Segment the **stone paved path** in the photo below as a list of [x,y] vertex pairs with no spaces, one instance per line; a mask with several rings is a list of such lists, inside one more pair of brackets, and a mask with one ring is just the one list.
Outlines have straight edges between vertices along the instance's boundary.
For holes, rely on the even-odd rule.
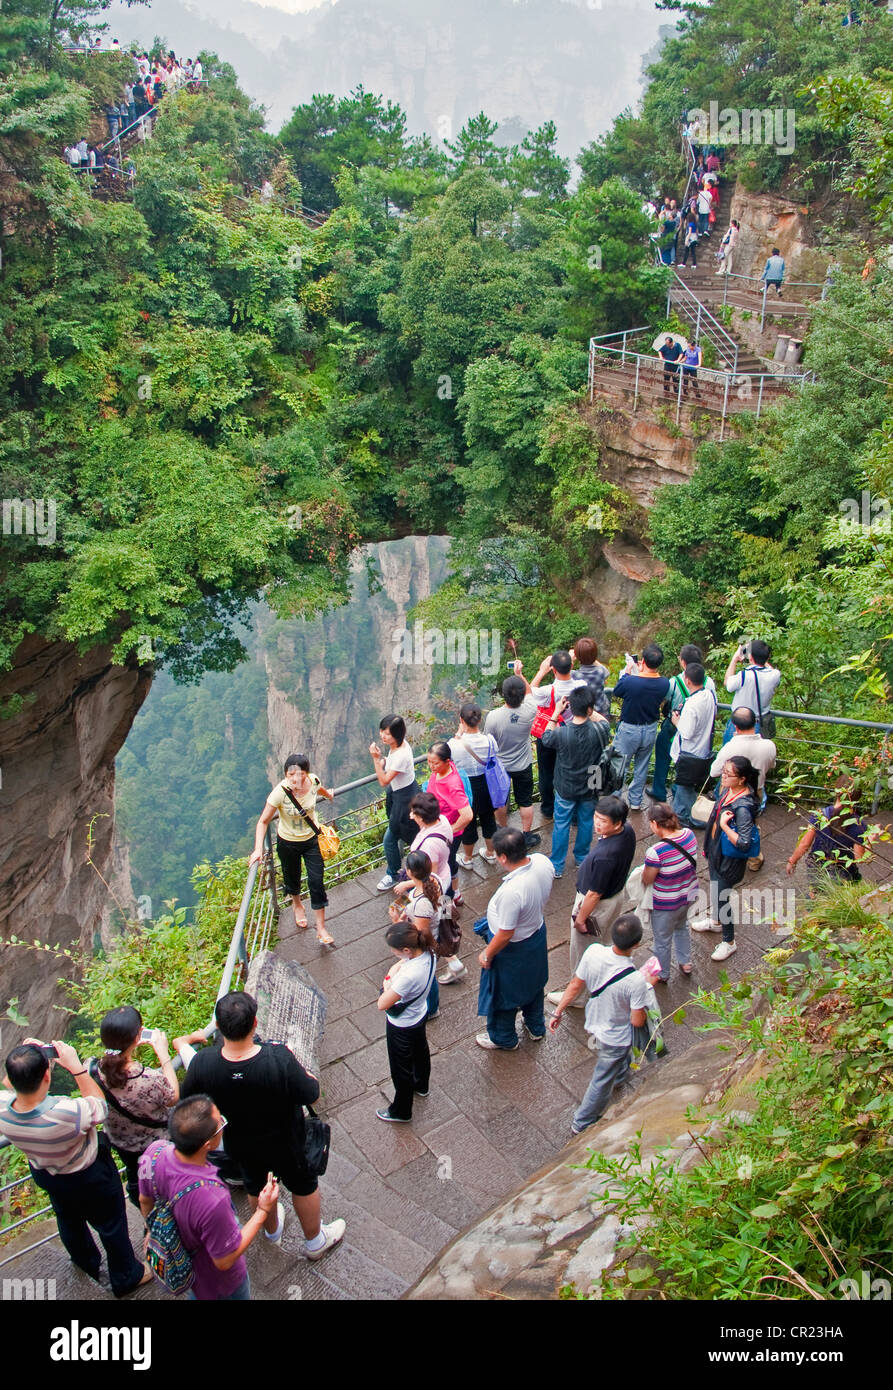
[[[256,1299],[393,1299],[409,1288],[448,1241],[554,1157],[570,1139],[569,1120],[591,1076],[594,1058],[586,1046],[581,1011],[572,1011],[558,1035],[534,1044],[524,1033],[517,1053],[484,1052],[473,1041],[484,1022],[476,1016],[479,940],[470,930],[500,880],[500,874],[476,856],[474,872],[461,874],[466,902],[462,951],[471,978],[441,991],[440,1016],[427,1027],[433,1069],[430,1098],[416,1101],[412,1126],[389,1126],[375,1119],[375,1110],[391,1098],[382,1018],[375,1005],[382,977],[392,958],[383,940],[389,895],[375,892],[380,869],[332,890],[327,922],[339,948],[323,953],[312,931],[297,933],[288,909],[281,918],[278,955],[303,963],[327,993],[329,1012],[321,1053],[323,1094],[318,1109],[332,1124],[332,1156],[322,1184],[325,1220],[341,1215],[349,1225],[344,1246],[314,1266],[299,1256],[301,1230],[290,1212],[281,1250],[257,1240],[247,1256]],[[758,874],[748,874],[746,887],[806,891],[803,865],[791,881],[784,876],[784,864],[798,836],[798,821],[772,805],[761,821],[766,867]],[[109,1298],[108,1290],[74,1271],[56,1240],[2,1273],[56,1279],[58,1298]],[[564,987],[568,977],[569,914],[575,888],[571,860],[561,881],[555,884],[547,913],[551,988]],[[708,959],[719,937],[695,933],[693,938],[694,973],[690,983],[677,973],[660,995],[665,1014],[684,1004],[692,988],[716,986],[720,968]],[[770,924],[739,927],[737,953],[727,964],[732,979],[754,966],[775,939]],[[696,1009],[680,1024],[666,1024],[668,1046],[676,1056],[702,1037],[694,1031]],[[893,848],[886,843],[865,876],[873,882],[890,876]],[[640,863],[650,839],[644,815],[634,815]],[[651,953],[648,935],[634,957],[639,964]],[[166,1298],[161,1289],[146,1289],[135,1298]],[[236,1190],[236,1209],[245,1216],[245,1198]],[[548,850],[549,825],[543,829],[543,850]]]

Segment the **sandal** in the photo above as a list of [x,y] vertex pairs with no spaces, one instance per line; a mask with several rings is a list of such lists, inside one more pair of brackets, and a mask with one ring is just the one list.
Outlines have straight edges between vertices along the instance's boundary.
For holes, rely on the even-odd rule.
[[324,936],[317,932],[318,940],[322,946],[331,948],[335,947],[335,940],[327,932]]
[[689,977],[692,975],[693,969],[692,965],[680,965],[679,967],[680,971],[684,976]]
[[300,918],[295,913],[295,924],[297,929],[302,930],[307,930],[309,925],[308,921],[306,917]]

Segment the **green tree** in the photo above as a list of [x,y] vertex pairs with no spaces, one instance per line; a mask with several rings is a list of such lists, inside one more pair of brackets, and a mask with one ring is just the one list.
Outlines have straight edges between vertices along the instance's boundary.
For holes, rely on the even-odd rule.
[[491,171],[500,171],[505,163],[506,149],[498,145],[491,139],[498,127],[498,123],[490,120],[482,110],[478,115],[470,118],[459,132],[454,143],[446,142],[451,155],[454,168],[459,172],[472,168],[485,168]]
[[618,329],[652,323],[658,312],[665,293],[666,271],[654,265],[648,234],[652,223],[641,211],[641,199],[616,176],[596,188],[583,185],[569,201],[567,277],[569,292],[565,313],[566,330],[579,340]]

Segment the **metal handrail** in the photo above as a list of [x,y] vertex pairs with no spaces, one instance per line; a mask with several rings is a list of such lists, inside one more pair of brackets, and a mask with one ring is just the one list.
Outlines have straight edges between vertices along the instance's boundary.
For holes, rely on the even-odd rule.
[[[756,383],[763,381],[777,380],[789,383],[793,381],[813,381],[816,374],[812,371],[795,374],[779,372],[764,372],[738,373],[729,368],[707,368],[702,366],[697,368],[699,381],[712,378],[722,385],[729,378],[736,384],[747,382]],[[651,354],[642,354],[630,349],[613,348],[600,346],[593,338],[591,345],[593,351],[621,358],[625,357],[645,363],[656,369],[662,368],[663,363],[662,359]]]
[[[726,422],[731,414],[751,413],[759,420],[762,411],[767,384],[772,394],[781,386],[785,389],[795,386],[800,388],[816,379],[814,372],[800,373],[737,373],[727,370],[697,367],[698,392],[694,401],[708,411],[718,412],[715,400],[701,398],[699,389],[701,385],[722,387],[722,402],[719,411],[721,424],[719,439],[723,441]],[[622,349],[606,347],[591,340],[589,352],[589,402],[594,403],[597,353],[614,358],[607,366],[609,371],[624,367],[628,360],[636,365],[633,389],[633,414],[638,407],[642,372],[653,381],[673,379],[662,371],[663,364],[660,358],[635,352],[626,347]],[[676,411],[675,424],[679,424],[683,401],[688,402],[688,393],[683,391],[688,379],[678,367],[674,386]],[[745,403],[743,410],[730,411],[730,393],[733,387],[737,388],[736,398]]]
[[640,327],[623,330],[607,334],[597,335],[590,338],[590,342],[595,343],[605,342],[620,337],[625,339],[641,334],[647,334],[652,331],[650,326],[645,325]]
[[[680,277],[674,266],[673,273],[676,283],[668,288],[667,305],[667,317],[669,318],[671,306],[681,308],[695,328],[696,337],[701,336],[712,342],[717,337],[720,343],[713,342],[720,356],[727,361],[731,352],[730,371],[736,373],[739,351],[739,344],[709,311]],[[706,322],[712,330],[705,332],[701,325]],[[720,344],[726,344],[724,352]],[[695,305],[694,310],[689,300]]]
[[[262,865],[267,875],[267,883],[261,887],[261,894],[271,894],[271,904],[276,902],[275,877],[268,872],[272,867],[272,837],[268,826],[264,858],[249,867],[242,899],[219,987],[217,998],[229,991],[237,963],[247,964],[247,952],[244,934],[252,912],[251,902],[258,884],[258,873]],[[883,734],[882,757],[884,776],[891,763],[889,745],[893,732],[893,724],[846,717],[787,710],[772,709],[775,719],[860,729]],[[0,1260],[1,1267],[32,1252],[57,1237],[58,1231]],[[334,795],[340,795],[377,781],[375,774],[371,774],[334,788]],[[45,1207],[0,1230],[0,1236],[44,1217],[50,1209]],[[786,761],[792,771],[799,767],[815,768],[816,761],[790,756]],[[0,1194],[33,1181],[28,1177],[12,1181],[0,1189]],[[874,790],[872,814],[876,813],[880,797],[881,775],[879,771]],[[841,747],[836,745],[803,740],[807,747]],[[810,791],[824,790],[819,785],[810,783],[802,789]],[[717,709],[728,712],[732,706],[727,703],[719,703]],[[8,1147],[8,1141],[0,1137],[0,1148]],[[613,697],[614,687],[606,687],[606,694]],[[416,764],[425,760],[425,754],[413,759]],[[213,1036],[213,1023],[206,1031],[207,1036]],[[377,800],[368,805],[378,805]]]

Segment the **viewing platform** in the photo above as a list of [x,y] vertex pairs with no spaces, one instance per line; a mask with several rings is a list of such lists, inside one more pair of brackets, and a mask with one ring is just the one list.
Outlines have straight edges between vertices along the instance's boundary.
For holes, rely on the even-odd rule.
[[[465,904],[461,953],[469,978],[440,991],[440,1015],[428,1025],[432,1070],[430,1097],[416,1100],[411,1126],[383,1125],[374,1113],[391,1095],[382,1016],[375,1006],[382,978],[392,958],[384,940],[389,894],[375,892],[380,867],[330,889],[326,922],[338,945],[329,953],[319,946],[313,929],[297,932],[289,904],[279,912],[276,957],[301,963],[328,996],[328,1016],[321,1049],[321,1098],[316,1110],[332,1124],[332,1147],[328,1171],[321,1180],[324,1220],[340,1216],[348,1222],[344,1244],[316,1265],[301,1257],[301,1230],[289,1206],[281,1249],[259,1238],[247,1253],[254,1300],[395,1299],[406,1293],[451,1240],[558,1156],[571,1140],[570,1119],[587,1086],[596,1059],[586,1046],[582,1010],[570,1010],[558,1034],[533,1043],[522,1030],[520,1050],[500,1055],[476,1046],[479,940],[471,929],[502,877],[476,854],[474,870],[461,873]],[[694,991],[718,987],[722,971],[733,981],[758,965],[764,953],[782,940],[771,918],[790,922],[807,895],[804,864],[789,879],[783,870],[805,820],[773,802],[760,820],[765,867],[745,877],[754,919],[736,927],[737,953],[721,967],[709,959],[719,937],[692,934],[693,976],[688,980],[676,971],[658,996],[665,1017],[682,1007]],[[113,1300],[103,1268],[101,1285],[74,1269],[53,1233],[52,1221],[29,1222],[17,1240],[0,1247],[0,1279],[53,1281],[56,1300]],[[546,913],[550,966],[549,989],[562,988],[568,983],[568,943],[575,874],[572,859],[554,886]],[[696,1009],[677,1025],[669,1016],[663,1030],[674,1059],[701,1040]],[[879,843],[864,871],[866,888],[892,876],[893,844]],[[637,1091],[622,1089],[591,1137],[597,1147],[600,1126],[610,1124]],[[638,838],[636,862],[641,863],[650,838],[646,814],[630,813]],[[128,1302],[171,1297],[156,1283],[133,1295]],[[237,1213],[244,1221],[249,1209],[242,1189],[231,1190]],[[633,958],[640,966],[651,953],[649,930]],[[534,823],[544,838],[538,852],[549,852],[551,822],[540,824]],[[128,1207],[135,1247],[141,1238],[141,1221]],[[638,1076],[647,1077],[665,1064],[650,1063]]]

